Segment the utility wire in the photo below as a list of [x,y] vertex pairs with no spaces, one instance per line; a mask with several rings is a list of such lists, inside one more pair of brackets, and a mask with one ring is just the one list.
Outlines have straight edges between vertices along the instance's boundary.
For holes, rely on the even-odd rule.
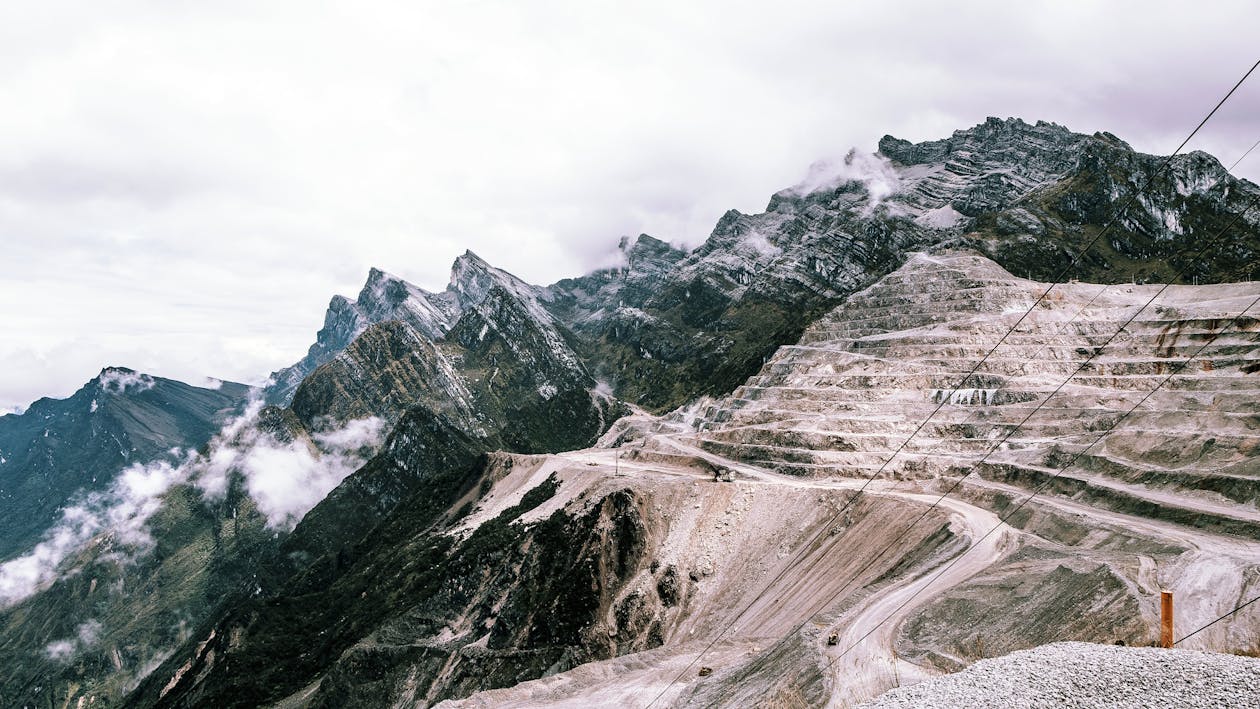
[[1232,172],[1233,169],[1244,159],[1258,146],[1260,146],[1260,140],[1257,140],[1245,153],[1232,164],[1227,169],[1228,172]]
[[1174,646],[1225,619],[1230,616],[1260,600],[1260,596],[1256,596],[1226,613],[1177,640],[1173,644]]
[[1046,298],[1056,285],[1075,268],[1085,254],[1116,224],[1120,217],[1169,165],[1173,159],[1230,98],[1260,65],[1258,59],[1180,144],[1176,150],[1165,158],[1147,180],[1132,193],[1101,229],[1060,271],[1052,282],[984,356],[959,382],[928,416],[898,447],[892,454],[863,484],[848,500],[789,561],[774,578],[755,595],[752,600],[739,611],[690,663],[685,666],[644,708],[650,707],[662,698],[738,621],[765,593],[782,579],[791,568],[811,552],[814,545],[822,536],[852,505],[871,483],[930,421],[951,398],[988,360],[1005,341]]

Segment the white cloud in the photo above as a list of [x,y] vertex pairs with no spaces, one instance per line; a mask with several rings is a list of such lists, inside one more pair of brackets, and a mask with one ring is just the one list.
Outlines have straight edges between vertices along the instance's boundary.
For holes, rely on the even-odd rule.
[[98,621],[93,619],[79,625],[76,630],[77,641],[81,647],[88,648],[95,646],[99,640],[103,625]]
[[[123,469],[107,491],[90,493],[76,503],[62,510],[60,518],[31,552],[0,564],[0,608],[21,601],[58,577],[63,562],[100,534],[107,533],[119,547],[119,554],[147,550],[153,543],[146,526],[151,515],[159,509],[162,496],[174,485],[186,480],[192,458],[188,456],[176,465],[164,460],[142,465],[135,464]],[[177,459],[182,455],[177,451],[173,457]]]
[[[0,406],[25,404],[41,395],[66,395],[109,363],[190,381],[205,375],[250,381],[302,357],[334,292],[354,293],[373,264],[431,288],[442,286],[450,263],[465,247],[535,283],[576,274],[608,257],[620,235],[646,232],[667,240],[698,244],[726,208],[755,212],[813,161],[852,144],[869,153],[884,132],[913,140],[934,139],[993,115],[1053,120],[1080,131],[1111,130],[1146,152],[1167,153],[1254,59],[1250,44],[1220,41],[1258,18],[1254,3],[1225,2],[1208,11],[1182,3],[851,3],[787,1],[778,5],[733,2],[561,3],[152,3],[135,0],[98,6],[53,0],[0,7],[0,99],[21,109],[0,112],[0,246],[5,256],[0,289],[0,371],[15,373],[0,384]],[[1245,89],[1217,115],[1194,144],[1230,162],[1251,144],[1260,94]],[[1260,177],[1260,155],[1253,154],[1239,172]]]
[[77,649],[73,640],[65,639],[49,643],[44,649],[45,655],[48,659],[60,662],[65,662],[71,660],[76,653]]
[[221,389],[224,383],[223,380],[212,377],[205,377],[201,379],[188,382],[194,385],[206,389],[217,390]]
[[869,198],[868,207],[872,208],[897,191],[900,185],[899,177],[888,159],[878,154],[859,153],[854,147],[841,160],[821,160],[811,165],[806,178],[790,189],[798,195],[805,195],[828,189],[833,189],[845,183],[857,182],[862,184]]
[[291,530],[301,517],[366,460],[382,441],[383,421],[375,418],[358,420],[315,434],[316,448],[300,441],[284,444],[255,427],[263,403],[255,399],[241,415],[229,421],[210,443],[208,457],[171,450],[170,459],[127,466],[105,492],[92,492],[63,510],[59,520],[30,552],[0,564],[0,609],[21,601],[60,577],[67,559],[103,533],[114,543],[113,558],[124,563],[152,548],[153,542],[147,524],[173,486],[186,483],[196,486],[207,499],[222,499],[232,475],[242,475],[247,491],[272,528]]
[[383,440],[383,421],[376,417],[351,421],[340,426],[317,432],[313,435],[314,447],[302,440],[285,443],[253,426],[263,405],[255,399],[243,415],[227,424],[211,443],[208,457],[198,461],[192,481],[208,499],[222,499],[234,474],[242,476],[248,493],[273,528],[291,530],[303,516],[343,480],[363,464]]
[[244,475],[246,488],[260,511],[267,517],[269,526],[289,530],[344,479],[366,462],[366,455],[381,442],[383,421],[372,418],[351,422],[342,428],[314,435],[319,447],[315,448],[301,441],[282,444],[265,435],[255,438],[244,452],[233,462],[235,470]]
[[354,451],[378,446],[382,440],[384,423],[381,419],[373,417],[351,421],[340,427],[316,433],[312,436],[322,449],[338,451]]
[[123,393],[129,390],[137,392],[151,389],[155,384],[155,380],[149,375],[133,371],[129,371],[113,368],[102,371],[99,377],[100,386],[105,391],[115,393]]
[[48,643],[44,649],[44,654],[48,659],[59,662],[68,662],[80,651],[91,648],[97,644],[103,627],[99,621],[92,619],[78,626],[74,637],[59,640]]
[[313,507],[347,475],[357,467],[341,465],[341,460],[321,460],[301,442],[284,446],[259,446],[251,450],[241,462],[241,471],[246,475],[246,488],[261,512],[266,515],[270,526],[291,529],[309,509]]

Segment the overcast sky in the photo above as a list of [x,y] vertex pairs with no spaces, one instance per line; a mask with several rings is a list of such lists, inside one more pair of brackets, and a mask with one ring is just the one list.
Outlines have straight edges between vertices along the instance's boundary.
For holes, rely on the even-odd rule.
[[[1142,151],[1168,154],[1257,57],[1255,3],[1051,3],[647,2],[88,2],[0,3],[0,410],[70,393],[107,364],[195,382],[208,375],[251,382],[300,358],[319,328],[331,294],[355,294],[373,265],[432,289],[444,288],[451,261],[466,248],[534,283],[549,283],[608,262],[619,235],[646,232],[677,243],[697,245],[726,208],[760,212],[773,192],[799,181],[814,160],[874,148],[884,133],[915,140],[935,139],[993,116],[1051,120],[1083,133],[1109,129]],[[1253,77],[1192,144],[1230,164],[1260,137],[1260,77]],[[1234,171],[1260,182],[1259,149]]]

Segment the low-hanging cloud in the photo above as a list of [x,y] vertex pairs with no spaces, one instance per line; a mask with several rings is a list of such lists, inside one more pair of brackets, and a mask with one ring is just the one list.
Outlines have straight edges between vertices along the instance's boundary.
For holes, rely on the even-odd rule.
[[88,494],[61,512],[60,518],[31,552],[0,564],[0,608],[20,601],[57,578],[62,562],[100,534],[108,534],[118,547],[137,552],[151,548],[153,541],[146,526],[149,519],[160,507],[162,496],[174,485],[187,479],[190,458],[181,451],[174,450],[169,453],[171,459],[131,465],[124,469],[107,490]]
[[99,377],[100,386],[105,392],[122,393],[129,390],[136,391],[144,391],[152,388],[155,384],[155,380],[147,374],[115,368],[109,368],[102,371]]
[[855,149],[851,149],[842,160],[822,160],[812,164],[805,179],[790,189],[793,193],[803,196],[838,187],[847,183],[857,182],[862,184],[869,197],[869,210],[896,192],[900,186],[900,178],[889,160],[877,154],[860,153]]
[[247,491],[271,528],[291,530],[304,515],[350,474],[364,463],[368,454],[381,440],[383,421],[377,417],[349,422],[341,427],[318,433],[313,436],[315,446],[301,439],[285,443],[252,427],[236,433],[233,445],[222,447],[211,454],[196,483],[209,499],[223,496],[232,474],[241,475]]
[[103,627],[101,623],[93,618],[77,626],[75,636],[53,641],[47,644],[44,649],[45,658],[59,662],[70,662],[79,652],[92,648],[98,643]]
[[[271,528],[287,531],[346,477],[363,464],[380,442],[384,423],[376,418],[358,420],[314,434],[312,442],[300,439],[285,443],[256,427],[262,401],[252,401],[242,414],[228,421],[212,441],[205,456],[174,449],[162,460],[125,467],[107,490],[89,493],[61,511],[59,520],[30,552],[0,564],[0,609],[22,601],[64,574],[63,563],[93,540],[105,535],[112,543],[110,557],[123,564],[150,550],[154,544],[146,523],[161,507],[165,495],[176,485],[191,484],[208,500],[223,499],[233,476],[240,476],[244,487]],[[68,647],[54,644],[48,651],[49,657],[64,654]]]

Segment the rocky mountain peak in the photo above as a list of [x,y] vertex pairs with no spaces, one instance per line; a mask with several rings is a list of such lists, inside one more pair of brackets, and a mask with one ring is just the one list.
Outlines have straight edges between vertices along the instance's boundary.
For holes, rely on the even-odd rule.
[[366,321],[363,325],[390,320],[402,320],[408,322],[430,337],[439,337],[449,329],[452,318],[455,314],[452,300],[444,294],[433,294],[406,281],[376,268],[371,268],[367,281],[356,302]]
[[461,311],[483,302],[491,290],[497,286],[526,300],[532,300],[537,296],[535,288],[505,271],[494,267],[470,250],[456,259],[452,267],[450,283],[446,291],[453,295]]
[[948,138],[914,144],[887,134],[879,142],[879,153],[902,165],[913,165],[942,162],[959,153],[970,155],[978,154],[1003,155],[1008,157],[1027,156],[1058,165],[1071,156],[1061,154],[1064,149],[1089,139],[1089,136],[1074,133],[1059,124],[1042,121],[1030,124],[1018,118],[1001,119],[991,116],[986,121],[971,128],[957,130]]
[[250,394],[250,387],[233,382],[219,382],[213,387],[199,387],[117,366],[109,366],[65,399],[41,398],[21,415],[0,417],[0,562],[39,539],[76,495],[106,486],[125,466],[168,456],[173,448],[194,449],[208,441],[226,417],[234,413]]
[[627,257],[628,261],[632,264],[637,261],[649,260],[675,253],[685,253],[666,242],[646,234],[642,234],[632,239],[628,237],[622,237],[619,243],[619,248]]
[[626,259],[624,270],[628,281],[641,282],[645,279],[654,279],[687,256],[687,252],[646,234],[641,234],[631,242],[630,237],[623,237],[619,246]]
[[485,315],[500,308],[494,302],[501,301],[515,302],[527,313],[529,318],[547,328],[551,327],[553,320],[539,302],[543,290],[530,284],[503,270],[494,267],[471,251],[467,251],[453,263],[450,283],[446,292],[454,301],[461,317],[470,310],[479,309]]

